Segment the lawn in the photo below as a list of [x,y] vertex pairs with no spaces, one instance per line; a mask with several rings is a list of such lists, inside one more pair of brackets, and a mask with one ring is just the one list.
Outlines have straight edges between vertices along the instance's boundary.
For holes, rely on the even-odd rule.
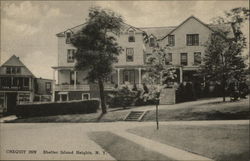
[[[249,99],[241,100],[237,102],[218,102],[212,101],[208,99],[205,103],[201,101],[194,105],[190,105],[190,103],[184,103],[172,105],[161,105],[159,112],[159,120],[162,121],[195,120],[229,120],[246,119],[250,119]],[[38,117],[22,118],[12,121],[7,122],[26,123],[30,123],[53,122],[78,122],[76,123],[83,122],[105,122],[122,121],[125,117],[131,110],[125,109],[120,108],[118,109],[109,109],[107,114],[102,115],[99,109],[97,113],[85,114],[79,114],[48,116]],[[152,110],[147,113],[144,117],[142,121],[155,121],[155,109],[153,105]],[[136,110],[136,107],[131,107],[132,110]],[[139,107],[140,111],[144,107]]]
[[128,131],[137,135],[163,143],[185,150],[191,152],[213,159],[217,161],[248,161],[250,156],[249,147],[249,125],[206,125],[202,126],[180,125],[162,125],[159,130],[155,130],[155,126],[138,127],[134,129],[129,129]]
[[[165,109],[161,108],[158,115],[160,121],[170,121],[183,120],[187,121],[192,120],[233,120],[246,119],[250,119],[250,115],[249,100],[245,99],[237,102],[216,102],[193,105],[187,106],[183,108],[178,108],[174,109],[172,108],[168,109],[168,105],[167,104]],[[152,109],[143,119],[143,121],[151,121],[155,120],[156,115],[156,111]]]
[[151,151],[141,146],[123,138],[114,134],[110,132],[93,132],[89,134],[89,137],[102,147],[106,151],[117,160],[119,161],[126,160],[139,160],[143,161],[148,160],[162,160],[166,161],[168,160],[172,160],[156,152]]

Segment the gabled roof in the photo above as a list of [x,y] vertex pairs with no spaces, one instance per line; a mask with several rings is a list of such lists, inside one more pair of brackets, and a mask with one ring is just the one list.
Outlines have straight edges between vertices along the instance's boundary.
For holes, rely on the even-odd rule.
[[191,16],[189,17],[179,25],[166,35],[161,39],[163,39],[167,37],[169,35],[170,35],[184,24],[188,21],[193,18],[194,19],[200,23],[204,26],[206,27],[213,32],[214,32],[214,30],[208,26],[208,25],[204,23],[200,20],[197,18],[193,16]]
[[163,37],[164,36],[171,32],[172,30],[176,28],[176,26],[167,26],[165,27],[140,27],[140,29],[141,29],[147,33],[149,35],[153,35],[158,39],[162,39]]
[[23,63],[16,55],[12,55],[6,62],[1,65],[1,67],[15,66],[16,67],[22,67],[26,69],[23,74],[25,75],[29,75],[35,77],[32,73]]
[[18,59],[20,58],[15,55],[12,55],[6,62],[1,65],[2,66],[26,66]]
[[[64,31],[57,34],[55,35],[59,37],[61,36],[64,36],[65,32],[70,31],[73,33],[76,33],[82,29],[86,24],[87,23],[83,23],[83,24],[70,28]],[[142,32],[146,32],[142,30],[141,29],[125,23],[123,22],[122,30],[125,31],[126,31],[131,28],[135,30],[136,32],[136,30]]]

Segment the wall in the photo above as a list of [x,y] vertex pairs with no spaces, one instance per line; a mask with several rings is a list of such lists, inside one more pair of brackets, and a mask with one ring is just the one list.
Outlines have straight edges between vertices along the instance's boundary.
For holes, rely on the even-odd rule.
[[58,84],[66,83],[70,84],[70,71],[68,70],[61,70],[59,71],[58,72]]
[[[135,35],[135,42],[128,42],[128,35],[127,33],[121,34],[119,38],[118,39],[118,43],[124,50],[118,57],[119,61],[114,65],[142,65],[144,64],[143,57],[143,50],[144,46],[142,33],[140,32],[136,32]],[[134,50],[134,61],[132,62],[126,62],[126,48],[133,48]]]
[[[172,35],[175,35],[175,46],[171,47],[172,48],[168,51],[171,53],[172,53],[173,65],[180,65],[180,53],[188,53],[188,66],[195,66],[193,65],[194,61],[194,52],[201,52],[201,56],[203,57],[204,56],[205,46],[204,46],[208,39],[212,31],[199,22],[193,18],[191,18],[185,23],[173,32]],[[186,34],[199,34],[199,46],[187,46],[186,43]],[[166,37],[161,43],[161,45],[166,45],[168,44],[167,39],[168,41],[168,37]]]
[[68,63],[67,60],[67,50],[70,49],[77,49],[71,44],[66,44],[66,40],[65,37],[58,37],[58,66],[74,66],[74,63]]
[[[50,94],[51,94],[53,82],[53,80],[45,79],[38,78],[36,79],[37,85],[37,89],[36,93],[39,94],[45,95]],[[49,91],[46,90],[46,83],[50,83],[51,85],[51,90]]]

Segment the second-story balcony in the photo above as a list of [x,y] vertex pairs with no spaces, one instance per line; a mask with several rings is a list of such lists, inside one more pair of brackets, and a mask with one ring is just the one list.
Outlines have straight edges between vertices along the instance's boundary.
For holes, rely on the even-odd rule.
[[56,90],[54,91],[88,91],[90,90],[90,86],[87,84],[79,84],[75,85],[65,84],[56,84],[54,89]]
[[[75,85],[65,84],[57,84],[54,86],[54,90],[57,91],[90,91],[90,85],[88,84],[79,84]],[[114,90],[115,88],[115,84],[106,84],[105,82],[104,86],[104,90]]]

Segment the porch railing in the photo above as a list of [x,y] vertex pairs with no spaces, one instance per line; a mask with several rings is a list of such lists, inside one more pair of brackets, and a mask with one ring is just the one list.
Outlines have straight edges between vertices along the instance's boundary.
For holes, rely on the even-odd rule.
[[88,91],[90,90],[90,86],[86,84],[82,85],[75,85],[77,86],[73,85],[64,85],[59,84],[55,85],[55,91]]

